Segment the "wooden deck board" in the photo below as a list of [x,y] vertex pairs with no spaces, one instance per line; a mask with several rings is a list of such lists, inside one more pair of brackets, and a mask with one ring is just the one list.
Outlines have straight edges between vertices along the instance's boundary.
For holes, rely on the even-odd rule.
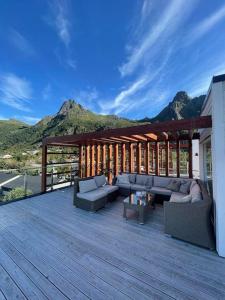
[[166,236],[163,232],[163,210],[160,206],[150,213],[147,223],[143,225],[138,225],[135,218],[125,221],[122,217],[122,204],[120,200],[110,204],[105,208],[94,214],[74,208],[72,204],[72,189],[66,189],[0,207],[0,273],[0,299],[13,299],[17,296],[21,299],[44,299],[48,298],[55,299],[186,299],[225,299],[225,260],[221,258],[215,253]]

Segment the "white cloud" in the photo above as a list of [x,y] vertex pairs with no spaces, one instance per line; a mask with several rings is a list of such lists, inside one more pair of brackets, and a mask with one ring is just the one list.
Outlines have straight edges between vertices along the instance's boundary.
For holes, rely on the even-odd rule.
[[1,76],[0,77],[0,102],[1,102],[16,109],[23,111],[30,111],[30,109],[28,106],[32,97],[32,90],[30,82],[23,78],[21,78],[14,74],[8,73],[10,74],[5,74]]
[[[106,114],[111,113],[120,114],[126,111],[126,112],[132,110],[136,106],[140,105],[144,105],[155,93],[155,91],[162,79],[167,73],[162,70],[166,67],[172,53],[173,48],[172,46],[165,51],[165,55],[162,59],[161,63],[158,67],[153,70],[148,70],[137,78],[137,79],[130,84],[127,88],[122,90],[113,100],[106,102],[100,102],[99,104],[101,108],[101,113]],[[156,79],[157,77],[157,84],[156,82],[153,87],[151,84],[151,82]]]
[[69,1],[67,0],[53,0],[55,1],[51,1],[49,5],[51,10],[52,15],[52,19],[50,20],[50,24],[54,27],[59,37],[66,47],[68,47],[70,43],[71,39],[70,29],[71,27],[71,23],[69,19]]
[[222,6],[222,7],[206,18],[202,21],[196,26],[193,29],[189,34],[186,39],[187,41],[187,45],[191,44],[192,43],[206,34],[211,30],[224,18],[225,18],[225,5]]
[[52,90],[51,85],[48,83],[44,88],[42,92],[42,97],[44,100],[48,100],[50,98]]
[[[193,7],[196,1],[194,0],[187,1],[185,0],[171,0],[165,10],[161,13],[159,18],[157,22],[153,25],[147,24],[148,28],[147,32],[143,35],[133,48],[125,63],[118,69],[123,77],[131,74],[141,65],[148,63],[153,54],[152,48],[162,47],[162,41],[167,41],[171,35],[187,17],[189,12]],[[147,10],[152,8],[148,5],[144,5],[142,8],[142,14],[147,15]],[[158,52],[155,49],[153,53]]]
[[28,116],[16,116],[13,118],[18,119],[30,125],[34,125],[35,124],[41,120],[41,118],[34,117]]
[[29,41],[19,32],[14,29],[11,29],[9,33],[9,39],[12,44],[19,50],[24,54],[32,56],[35,55],[35,51],[33,47]]

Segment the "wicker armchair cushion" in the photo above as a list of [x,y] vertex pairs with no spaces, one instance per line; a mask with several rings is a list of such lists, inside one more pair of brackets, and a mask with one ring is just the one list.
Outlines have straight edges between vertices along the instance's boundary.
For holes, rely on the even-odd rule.
[[94,190],[98,188],[94,179],[88,179],[90,180],[85,180],[79,181],[79,189],[80,193],[86,193]]

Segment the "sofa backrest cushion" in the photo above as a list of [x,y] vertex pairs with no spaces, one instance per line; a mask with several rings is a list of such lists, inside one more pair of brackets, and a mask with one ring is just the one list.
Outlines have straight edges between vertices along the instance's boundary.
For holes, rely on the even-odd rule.
[[191,181],[189,180],[182,180],[181,183],[180,188],[180,192],[184,194],[188,194],[190,190]]
[[136,182],[136,174],[134,173],[122,173],[122,175],[125,175],[123,174],[128,175],[129,179],[129,181],[132,185],[133,184]]
[[143,175],[137,174],[136,179],[136,184],[143,185],[143,186],[147,185],[148,180],[148,176],[147,175]]
[[197,202],[202,200],[202,197],[201,190],[198,184],[196,182],[196,185],[195,183],[190,191],[190,195],[192,196],[192,203]]
[[154,176],[153,182],[153,186],[162,187],[166,188],[167,187],[171,180],[171,178],[165,177]]
[[87,180],[83,180],[79,181],[79,191],[80,193],[84,193],[94,190],[98,188],[96,183],[95,179],[91,179]]
[[172,179],[171,180],[167,186],[167,190],[168,189],[172,191],[177,192],[180,190],[181,181],[180,180]]
[[95,176],[94,178],[96,183],[98,187],[102,187],[102,186],[106,185],[107,182],[106,177],[105,175],[101,175],[99,176]]
[[117,185],[118,183],[121,184],[130,184],[129,177],[129,175],[127,174],[121,174],[123,175],[118,175],[117,178]]

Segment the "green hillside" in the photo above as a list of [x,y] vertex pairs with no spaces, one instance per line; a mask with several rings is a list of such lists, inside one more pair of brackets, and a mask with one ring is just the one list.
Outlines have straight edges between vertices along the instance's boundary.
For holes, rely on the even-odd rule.
[[154,118],[147,118],[137,121],[130,120],[113,115],[102,115],[94,113],[86,109],[79,104],[72,100],[65,101],[57,114],[43,118],[40,122],[33,126],[29,126],[21,122],[14,120],[4,121],[0,121],[0,135],[1,133],[0,148],[0,152],[13,152],[29,150],[33,150],[39,147],[43,138],[49,136],[53,136],[69,134],[74,134],[94,131],[98,131],[110,128],[125,127],[135,125],[138,123],[163,121],[175,119],[192,118],[200,115],[201,108],[205,97],[205,95],[191,99],[186,92],[181,91],[177,93],[171,102]]

